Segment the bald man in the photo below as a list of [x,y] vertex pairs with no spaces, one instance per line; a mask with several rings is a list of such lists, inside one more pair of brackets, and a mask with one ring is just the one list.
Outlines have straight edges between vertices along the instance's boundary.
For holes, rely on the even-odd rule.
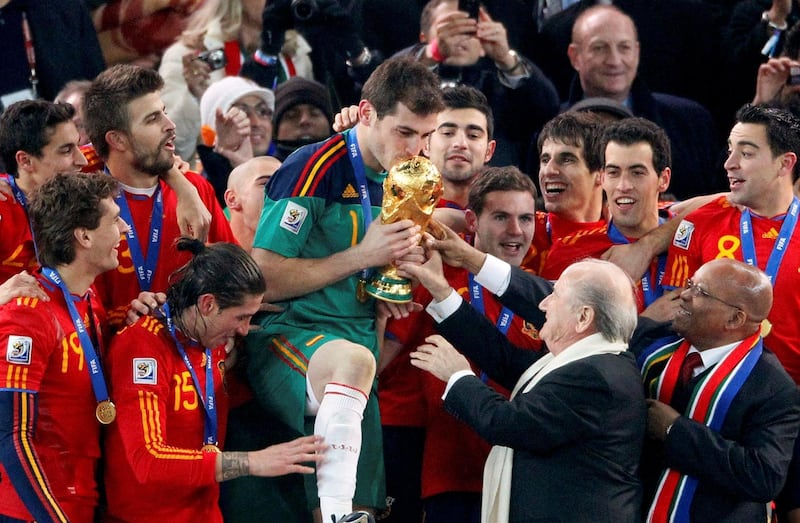
[[562,106],[563,111],[586,97],[607,97],[624,104],[633,114],[653,121],[666,131],[672,144],[673,166],[673,179],[670,186],[671,192],[680,199],[716,191],[712,189],[721,189],[722,172],[714,179],[714,165],[719,147],[717,134],[711,115],[705,107],[692,100],[662,93],[653,93],[637,78],[640,52],[637,29],[632,19],[615,6],[599,5],[583,10],[573,25],[571,42],[568,48],[568,56],[576,73],[567,100]]
[[[632,354],[625,349],[637,322],[633,283],[621,269],[607,261],[589,260],[572,265],[561,276],[552,293],[538,305],[547,316],[539,335],[550,351],[546,354],[514,348],[503,334],[452,289],[442,275],[440,257],[436,252],[425,266],[399,265],[406,275],[416,277],[431,293],[435,301],[427,307],[443,336],[433,335],[411,355],[412,363],[447,383],[443,407],[494,445],[484,471],[482,522],[503,523],[510,521],[564,521],[589,523],[599,521],[638,521],[641,503],[641,487],[637,472],[644,437],[646,410],[640,379]],[[453,348],[453,344],[481,367],[491,379],[514,391],[508,401],[473,374],[466,359]]]
[[672,327],[682,338],[665,345],[642,348],[633,344],[631,348],[639,354],[648,400],[648,438],[642,466],[648,521],[665,521],[675,515],[679,521],[743,522],[768,520],[768,503],[778,495],[785,481],[800,420],[800,398],[796,387],[775,356],[762,345],[762,324],[772,308],[772,287],[767,276],[759,269],[734,260],[723,258],[703,264],[686,283]]
[[276,158],[268,156],[260,156],[251,159],[232,170],[227,182],[227,188],[224,194],[225,203],[230,213],[230,226],[234,236],[242,247],[249,252],[252,247],[253,240],[263,206],[265,194],[264,189],[266,184],[277,169],[281,166],[281,162]]

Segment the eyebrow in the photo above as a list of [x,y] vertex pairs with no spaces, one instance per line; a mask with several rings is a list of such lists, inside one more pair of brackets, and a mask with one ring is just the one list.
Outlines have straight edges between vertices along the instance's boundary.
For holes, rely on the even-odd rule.
[[741,140],[734,143],[729,140],[728,141],[727,143],[729,147],[733,145],[736,146],[750,146],[760,150],[761,146],[755,143],[748,140]]

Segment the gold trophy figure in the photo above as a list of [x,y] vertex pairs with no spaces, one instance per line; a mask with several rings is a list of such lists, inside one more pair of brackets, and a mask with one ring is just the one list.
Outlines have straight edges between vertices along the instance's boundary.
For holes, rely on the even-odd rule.
[[[405,219],[411,219],[424,231],[430,222],[433,212],[443,192],[441,176],[436,167],[427,159],[420,156],[416,156],[397,164],[391,168],[383,184],[384,194],[382,204],[381,221],[384,225]],[[395,266],[391,264],[382,268],[374,274],[364,289],[366,293],[380,300],[397,303],[406,303],[411,301],[412,297],[410,280],[399,276]]]

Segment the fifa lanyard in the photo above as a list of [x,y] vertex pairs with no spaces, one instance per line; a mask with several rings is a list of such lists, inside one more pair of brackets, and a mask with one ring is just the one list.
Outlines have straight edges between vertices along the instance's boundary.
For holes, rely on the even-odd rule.
[[[798,210],[800,210],[800,200],[795,196],[785,217],[777,239],[774,245],[768,260],[765,272],[773,286],[779,269],[798,220]],[[750,209],[746,208],[741,214],[740,223],[740,232],[744,262],[752,266],[758,267]]]
[[217,436],[218,426],[217,410],[213,378],[213,374],[212,353],[210,348],[204,348],[205,360],[205,369],[206,381],[205,394],[203,394],[201,386],[193,365],[190,360],[183,346],[177,337],[175,325],[170,313],[170,309],[168,304],[164,303],[162,307],[167,327],[176,345],[176,347],[184,363],[192,378],[196,391],[202,402],[205,414],[204,433],[204,444],[216,446],[218,442]]
[[[470,303],[477,311],[486,316],[485,304],[483,294],[484,288],[476,281],[473,274],[469,272],[468,276],[470,295]],[[496,322],[496,327],[505,337],[514,319],[514,313],[508,308],[504,306],[501,311]],[[480,379],[485,383],[489,380],[486,373],[482,371]]]
[[[641,279],[641,284],[644,297],[644,303],[646,307],[651,304],[663,294],[663,289],[662,282],[666,267],[666,254],[657,255],[657,267],[654,279],[651,269],[645,272]],[[630,242],[611,221],[608,225],[607,232],[608,236],[614,244],[629,244]],[[659,217],[659,225],[663,224],[665,220]]]
[[[47,267],[42,267],[42,274],[60,289],[63,295],[74,327],[77,334],[86,359],[89,365],[91,383],[95,397],[98,403],[110,402],[110,398],[104,377],[100,359],[92,341],[86,330],[86,327],[73,302],[80,300],[71,294],[57,271]],[[94,322],[90,312],[89,322]]]
[[[355,127],[346,133],[346,141],[350,160],[358,188],[358,192],[362,211],[362,216],[363,226],[365,234],[372,220],[372,207],[367,183],[367,179],[363,160],[357,140],[356,131]],[[365,282],[370,274],[370,268],[362,270],[360,278]]]
[[[151,216],[150,227],[148,241],[147,257],[145,258],[138,240],[135,224],[124,191],[120,191],[119,195],[114,198],[120,209],[120,216],[128,224],[127,240],[139,285],[141,291],[150,291],[153,274],[157,266],[160,248],[160,241],[163,219],[163,197],[159,182],[156,188]],[[107,168],[106,172],[111,175]]]
[[15,199],[19,202],[25,212],[27,218],[30,231],[35,254],[37,262],[39,258],[39,255],[35,240],[32,226],[28,212],[27,205],[27,199],[25,194],[18,186],[14,177],[9,174],[8,181]]
[[32,33],[29,26],[26,13],[22,12],[22,28],[27,61],[29,66],[30,75],[29,79],[31,86],[31,92],[34,99],[38,97],[38,91],[37,87],[38,83],[38,79],[36,71],[36,60]]

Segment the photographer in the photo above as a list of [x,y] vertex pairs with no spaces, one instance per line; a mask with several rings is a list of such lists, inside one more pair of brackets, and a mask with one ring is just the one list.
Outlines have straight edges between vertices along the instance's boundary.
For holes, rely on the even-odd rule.
[[510,48],[505,25],[492,19],[483,7],[474,18],[459,9],[457,0],[430,0],[423,10],[420,21],[421,42],[398,53],[403,56],[410,56],[432,68],[439,76],[443,85],[465,84],[479,89],[488,99],[498,124],[496,129],[497,149],[491,165],[518,165],[525,172],[529,166],[523,164],[531,138],[558,110],[558,96],[550,80],[529,60]]
[[[266,0],[207,0],[202,8],[195,12],[189,20],[186,29],[178,40],[165,51],[159,70],[165,81],[162,97],[169,113],[176,125],[176,154],[190,161],[194,154],[201,128],[199,103],[203,94],[210,84],[225,77],[238,74],[246,56],[250,56],[259,45],[261,30],[261,19]],[[280,81],[292,76],[313,77],[311,61],[308,55],[311,49],[303,37],[293,31],[288,31],[279,52],[280,56],[276,78]]]
[[279,53],[291,29],[298,30],[312,46],[311,56],[316,80],[333,89],[333,103],[337,107],[358,103],[361,85],[382,60],[378,53],[367,48],[358,32],[349,12],[336,0],[278,0],[267,5],[262,16],[261,46],[243,66],[241,75],[252,79],[268,88],[272,88],[279,73]]

